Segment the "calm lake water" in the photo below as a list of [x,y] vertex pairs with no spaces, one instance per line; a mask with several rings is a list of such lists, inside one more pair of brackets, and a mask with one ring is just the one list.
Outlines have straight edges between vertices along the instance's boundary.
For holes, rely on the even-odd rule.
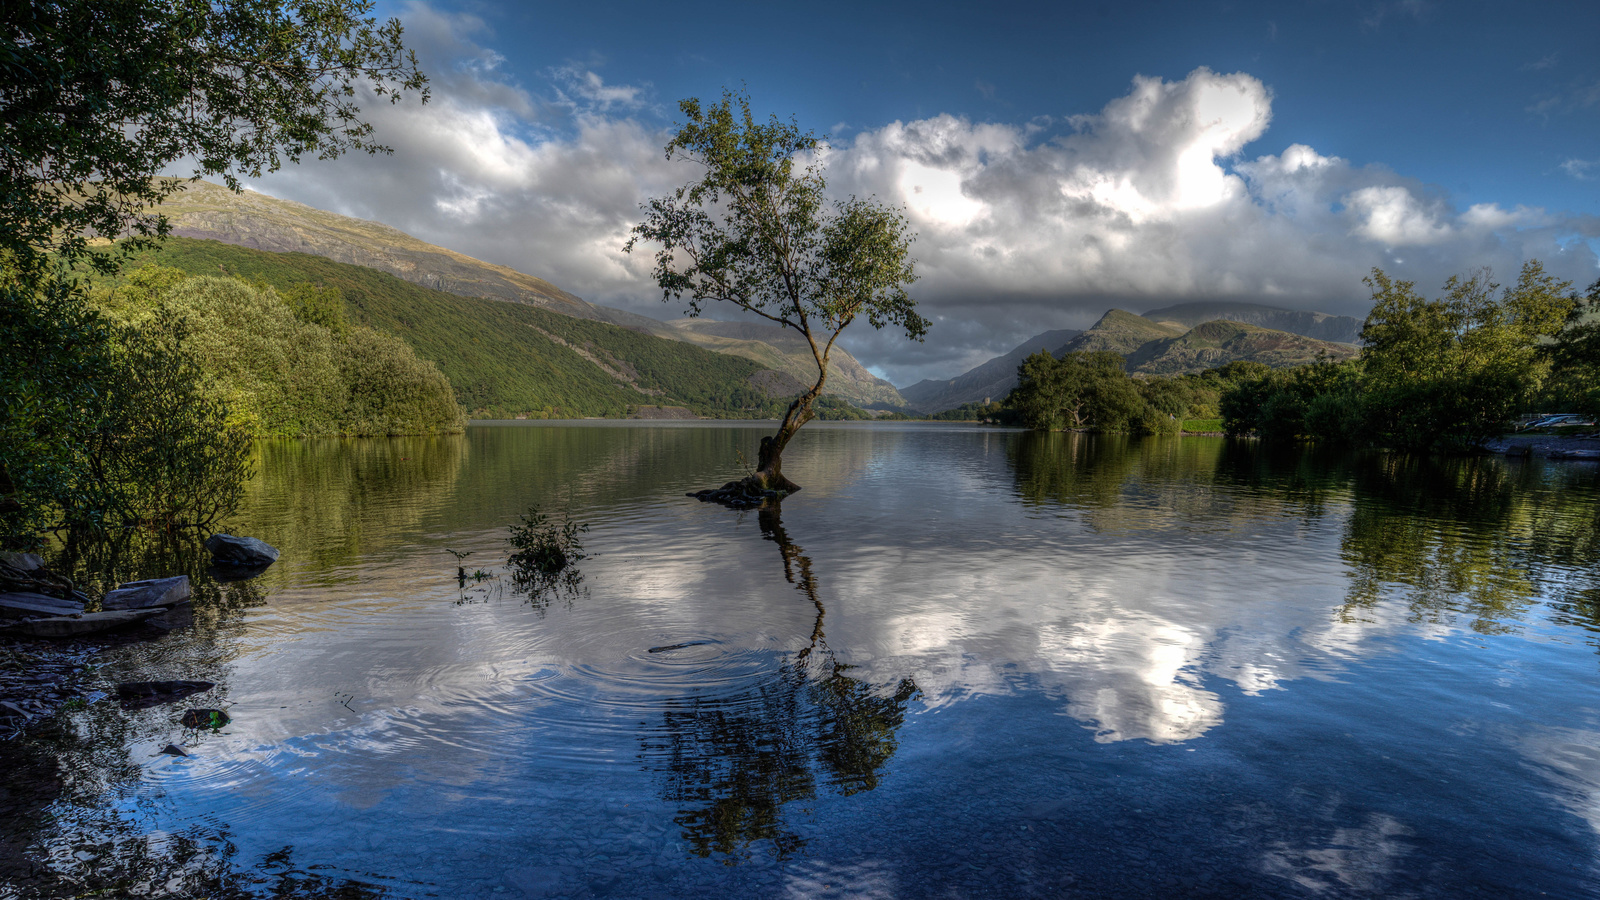
[[[68,728],[28,745],[62,761],[63,792],[41,815],[14,823],[57,870],[138,896],[226,883],[265,895],[365,897],[1600,897],[1600,477],[1594,464],[1328,454],[1207,438],[1125,440],[919,424],[809,425],[789,451],[784,470],[805,489],[771,512],[734,512],[683,496],[734,477],[767,425],[596,423],[477,424],[455,438],[268,443],[237,530],[278,545],[283,559],[254,582],[203,585],[194,628],[101,653],[102,682],[195,677],[219,683],[203,701],[126,712],[107,700],[67,714]],[[529,598],[503,577],[506,527],[532,504],[589,525],[579,585]],[[226,706],[234,721],[218,733],[185,732],[177,720],[192,705]],[[493,577],[460,585],[450,548]],[[187,740],[187,759],[158,753]]]

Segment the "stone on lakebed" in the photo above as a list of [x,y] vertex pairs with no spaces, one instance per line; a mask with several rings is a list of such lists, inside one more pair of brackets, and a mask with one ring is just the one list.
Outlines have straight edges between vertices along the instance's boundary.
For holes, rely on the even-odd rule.
[[161,608],[138,610],[121,610],[23,621],[5,627],[4,631],[38,637],[57,638],[74,637],[98,633],[138,623],[161,613]]
[[269,565],[278,559],[280,551],[257,538],[236,536],[224,534],[215,534],[205,540],[205,547],[210,551],[217,562],[240,567],[252,567]]
[[63,616],[83,613],[84,607],[82,603],[33,592],[8,592],[0,594],[0,617],[11,618],[19,618],[25,616]]
[[127,583],[106,594],[101,605],[103,610],[149,609],[169,607],[188,602],[192,596],[189,579],[185,574],[167,578],[145,580]]

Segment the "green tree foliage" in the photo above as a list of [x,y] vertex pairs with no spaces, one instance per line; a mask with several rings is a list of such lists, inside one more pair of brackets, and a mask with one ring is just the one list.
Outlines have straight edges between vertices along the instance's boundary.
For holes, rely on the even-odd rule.
[[[1554,357],[1563,371],[1581,379],[1583,350],[1583,331],[1569,319],[1575,300],[1566,294],[1570,284],[1547,275],[1536,260],[1523,266],[1516,284],[1501,290],[1487,270],[1448,279],[1441,298],[1429,300],[1417,292],[1412,282],[1395,281],[1377,268],[1367,280],[1375,302],[1362,330],[1362,357],[1355,363],[1327,363],[1267,373],[1243,381],[1223,395],[1222,412],[1228,432],[1236,434],[1254,433],[1266,438],[1303,438],[1424,451],[1464,448],[1503,431],[1515,414],[1528,408],[1540,394]],[[1559,333],[1568,336],[1548,344]]]
[[[93,291],[116,314],[149,317],[163,311],[183,318],[192,334],[187,344],[216,396],[225,398],[248,431],[263,436],[422,434],[460,429],[464,420],[449,382],[432,364],[420,359],[401,339],[360,326],[336,331],[305,318],[306,309],[326,311],[344,303],[334,287],[299,292],[301,302],[285,301],[274,289],[234,278],[207,276],[187,279],[181,270],[147,264],[132,271],[126,284]],[[304,303],[308,294],[317,305]]]
[[1255,434],[1264,438],[1287,439],[1310,437],[1337,443],[1349,443],[1360,439],[1364,425],[1359,366],[1351,362],[1324,361],[1291,369],[1265,370],[1243,379],[1222,394],[1219,405],[1224,428],[1230,434]]
[[788,492],[798,488],[781,474],[781,452],[798,429],[813,417],[813,404],[825,387],[831,350],[843,330],[861,316],[877,329],[891,325],[903,328],[909,338],[920,341],[930,323],[919,315],[904,287],[916,279],[905,220],[897,210],[860,198],[828,202],[820,164],[814,161],[819,141],[775,116],[765,123],[757,122],[746,96],[725,92],[720,102],[705,107],[698,99],[683,100],[679,106],[686,119],[665,149],[666,157],[687,159],[704,167],[704,177],[645,204],[643,221],[635,227],[625,249],[631,252],[640,241],[659,245],[653,271],[665,301],[685,300],[690,316],[699,315],[707,301],[727,303],[797,332],[806,339],[818,368],[817,381],[791,404],[776,434],[763,440],[754,481],[765,488]]
[[5,327],[0,329],[0,541],[8,547],[32,546],[43,531],[63,526],[103,534],[126,526],[141,525],[163,529],[208,524],[232,510],[249,469],[249,434],[229,414],[228,408],[204,391],[202,375],[189,348],[190,333],[182,319],[166,313],[147,314],[137,323],[122,323],[98,313],[66,276],[28,277],[12,269],[0,284]]
[[31,279],[9,266],[0,270],[0,409],[0,541],[10,548],[31,545],[38,534],[58,522],[62,507],[78,507],[87,490],[84,475],[84,444],[97,427],[103,406],[102,392],[113,354],[113,325],[75,296],[72,283],[62,278]]
[[345,434],[370,435],[397,435],[459,430],[466,423],[449,382],[433,363],[420,359],[403,340],[370,328],[354,328],[347,339],[339,345],[339,372],[346,394],[339,431]]
[[1552,343],[1542,348],[1551,364],[1551,381],[1549,393],[1552,404],[1564,412],[1578,412],[1600,419],[1600,280],[1596,280],[1582,297],[1575,299],[1566,322]]
[[127,324],[115,325],[89,307],[88,297],[49,256],[58,250],[69,263],[87,256],[101,272],[116,269],[111,254],[91,252],[91,239],[132,235],[134,245],[167,232],[166,222],[149,208],[183,182],[155,176],[183,158],[238,189],[237,174],[256,176],[311,153],[326,159],[349,150],[382,151],[355,102],[359,86],[393,102],[404,92],[426,92],[426,80],[400,42],[401,24],[366,18],[370,0],[24,0],[6,5],[0,24],[0,247],[5,259],[0,346],[18,349],[0,363],[0,519],[7,544],[27,544],[54,518],[73,524],[200,524],[230,510],[245,470],[238,459],[238,425],[214,396],[200,389],[187,324],[167,314],[138,308],[171,285],[131,283]]
[[1024,426],[1037,430],[1081,429],[1103,433],[1170,434],[1178,432],[1183,418],[1198,413],[1210,413],[1217,392],[1201,378],[1131,378],[1125,371],[1123,357],[1110,351],[1070,353],[1058,359],[1046,350],[1030,355],[1018,369],[1019,383],[1005,402]]
[[7,5],[0,34],[0,185],[6,228],[0,230],[0,245],[25,263],[55,245],[75,256],[89,251],[88,236],[160,235],[167,223],[149,208],[183,184],[181,179],[154,178],[175,161],[193,159],[196,175],[220,175],[237,190],[239,174],[255,177],[308,155],[327,159],[349,150],[388,152],[360,116],[358,87],[392,103],[409,91],[427,98],[426,79],[402,45],[400,21],[366,18],[374,4],[368,0],[25,0]]
[[328,329],[300,322],[272,290],[260,290],[238,279],[218,277],[190,278],[169,291],[163,305],[190,323],[194,331],[193,350],[202,368],[216,383],[219,393],[230,398],[257,433],[264,435],[300,435],[333,434],[341,432],[346,392],[341,376],[336,343]]
[[325,328],[339,338],[348,336],[350,326],[344,301],[338,288],[305,282],[296,282],[278,293],[299,321]]
[[205,385],[205,376],[186,343],[192,337],[187,320],[163,310],[139,326],[125,326],[118,337],[114,362],[104,380],[102,412],[85,448],[87,488],[92,503],[64,506],[66,525],[98,529],[139,525],[169,532],[181,527],[208,526],[236,508],[250,470],[252,434]]
[[1547,368],[1538,349],[1540,340],[1559,331],[1573,303],[1565,293],[1571,285],[1546,274],[1537,260],[1525,264],[1516,283],[1499,294],[1488,269],[1447,280],[1442,298],[1429,301],[1416,292],[1412,283],[1395,281],[1376,268],[1366,282],[1373,291],[1374,306],[1362,330],[1363,390],[1367,427],[1376,441],[1388,446],[1422,450],[1468,445],[1499,432],[1538,392]]

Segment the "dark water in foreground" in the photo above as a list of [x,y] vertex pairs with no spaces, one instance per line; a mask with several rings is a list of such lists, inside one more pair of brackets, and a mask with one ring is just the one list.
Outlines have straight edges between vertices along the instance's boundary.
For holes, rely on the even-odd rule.
[[[759,431],[731,426],[614,424],[474,427],[460,438],[269,444],[239,530],[274,542],[285,555],[261,580],[205,590],[193,630],[103,653],[105,681],[203,677],[235,720],[219,734],[188,734],[190,758],[162,756],[185,704],[128,712],[107,701],[68,714],[68,729],[36,739],[30,752],[60,757],[65,789],[27,835],[58,871],[129,894],[204,896],[220,882],[279,897],[1600,897],[1600,477],[1594,464],[1326,455],[1200,438],[1135,441],[921,426],[808,426],[785,466],[805,488],[776,514],[735,513],[682,497],[735,475],[735,450],[751,456]],[[500,577],[459,587],[448,548],[471,553],[465,565],[499,572],[506,526],[532,502],[590,524],[580,590],[530,600]]]

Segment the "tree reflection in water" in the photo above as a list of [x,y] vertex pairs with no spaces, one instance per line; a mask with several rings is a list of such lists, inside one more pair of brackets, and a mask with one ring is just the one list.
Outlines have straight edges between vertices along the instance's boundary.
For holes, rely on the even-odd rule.
[[1560,465],[1547,467],[1482,458],[1447,460],[1374,454],[1356,468],[1353,509],[1341,543],[1341,553],[1351,570],[1350,588],[1340,616],[1347,622],[1369,618],[1386,599],[1405,602],[1408,621],[1449,624],[1459,616],[1469,617],[1472,630],[1487,634],[1517,631],[1534,605],[1549,601],[1559,615],[1589,621],[1585,600],[1595,592],[1594,564],[1600,559],[1593,472]]
[[681,808],[674,821],[683,828],[683,837],[695,855],[734,854],[759,841],[769,841],[776,857],[785,858],[802,848],[806,842],[785,820],[784,807],[794,801],[815,798],[821,786],[846,796],[874,789],[897,748],[896,733],[918,688],[909,678],[885,688],[853,678],[825,642],[825,609],[810,557],[789,539],[776,504],[758,511],[761,535],[779,546],[786,578],[813,604],[816,614],[808,643],[773,672],[734,697],[686,697],[666,703],[662,729],[643,738],[644,758],[665,777],[664,797]]

